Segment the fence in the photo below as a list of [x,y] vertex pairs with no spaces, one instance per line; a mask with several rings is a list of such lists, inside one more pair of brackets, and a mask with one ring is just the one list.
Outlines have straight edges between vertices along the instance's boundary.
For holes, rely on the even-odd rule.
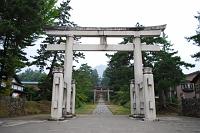
[[25,99],[19,98],[14,98],[10,97],[0,96],[0,116],[10,116],[8,117],[17,116],[24,115],[25,113]]
[[183,99],[182,102],[182,114],[185,116],[200,117],[200,98],[198,99]]

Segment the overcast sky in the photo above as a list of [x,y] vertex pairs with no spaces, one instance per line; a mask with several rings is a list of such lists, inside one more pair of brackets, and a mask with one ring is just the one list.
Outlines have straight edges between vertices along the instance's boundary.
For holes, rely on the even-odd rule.
[[[200,47],[195,46],[188,43],[185,37],[195,34],[195,29],[197,28],[198,22],[194,17],[200,9],[200,0],[71,0],[70,5],[73,9],[70,13],[71,15],[71,20],[80,26],[97,27],[134,27],[137,22],[145,26],[150,26],[168,24],[165,32],[168,36],[168,40],[174,44],[174,49],[179,51],[177,52],[185,62],[196,64],[196,67],[188,70],[183,69],[183,73],[187,73],[199,70],[200,66],[200,62],[195,62],[195,59],[191,58],[191,55],[198,51],[200,51]],[[105,52],[85,52],[86,59],[79,62],[82,63],[87,63],[91,66],[94,67],[101,64],[107,64],[108,59],[105,55]],[[82,39],[81,42],[86,43],[98,43],[98,40],[94,38],[95,39]],[[107,43],[120,43],[122,39],[110,39]]]
[[[194,17],[200,9],[200,0],[71,0],[70,4],[73,9],[70,13],[71,13],[71,19],[80,26],[113,27],[129,27],[134,26],[138,22],[145,26],[152,26],[157,25],[168,24],[165,32],[168,36],[168,40],[170,40],[174,45],[174,49],[177,50],[182,59],[187,62],[196,64],[196,67],[189,70],[184,69],[184,73],[188,73],[192,71],[198,70],[200,67],[200,63],[191,58],[192,54],[200,50],[200,48],[196,46],[190,45],[184,37],[186,37],[195,34],[195,29],[197,28],[198,22]],[[107,64],[108,59],[104,56],[105,52],[86,52],[86,60],[80,62],[86,62],[93,67],[100,64]],[[88,39],[84,39],[82,42],[86,43],[95,42],[95,39],[88,41]],[[117,42],[117,40],[112,40],[109,42]]]

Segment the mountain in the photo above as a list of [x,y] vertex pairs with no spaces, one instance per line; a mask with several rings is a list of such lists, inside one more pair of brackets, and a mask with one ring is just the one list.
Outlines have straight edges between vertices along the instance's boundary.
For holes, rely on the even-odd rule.
[[103,73],[107,67],[107,65],[104,65],[102,64],[97,66],[93,69],[96,69],[100,78],[102,78],[103,74]]

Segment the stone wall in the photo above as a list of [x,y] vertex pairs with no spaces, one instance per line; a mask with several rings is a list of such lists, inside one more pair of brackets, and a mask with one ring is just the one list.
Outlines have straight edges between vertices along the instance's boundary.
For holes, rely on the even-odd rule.
[[199,117],[200,117],[200,98],[198,99],[183,99],[182,102],[182,113],[184,116]]
[[25,113],[25,99],[19,98],[14,98],[10,97],[0,96],[0,116],[6,117],[19,116],[24,115]]

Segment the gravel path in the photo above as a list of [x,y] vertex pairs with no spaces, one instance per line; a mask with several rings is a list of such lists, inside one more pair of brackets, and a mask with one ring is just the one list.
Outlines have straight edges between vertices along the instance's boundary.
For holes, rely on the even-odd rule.
[[180,117],[161,117],[159,121],[155,122],[147,121],[133,120],[126,116],[116,116],[112,114],[102,100],[100,100],[99,103],[93,113],[93,115],[83,116],[79,116],[70,120],[60,121],[49,121],[37,120],[39,121],[33,120],[8,120],[4,123],[0,125],[0,133],[200,133],[200,118]]
[[93,111],[93,115],[100,116],[112,116],[112,113],[105,104],[104,100],[101,98],[100,98],[97,105],[95,110]]

